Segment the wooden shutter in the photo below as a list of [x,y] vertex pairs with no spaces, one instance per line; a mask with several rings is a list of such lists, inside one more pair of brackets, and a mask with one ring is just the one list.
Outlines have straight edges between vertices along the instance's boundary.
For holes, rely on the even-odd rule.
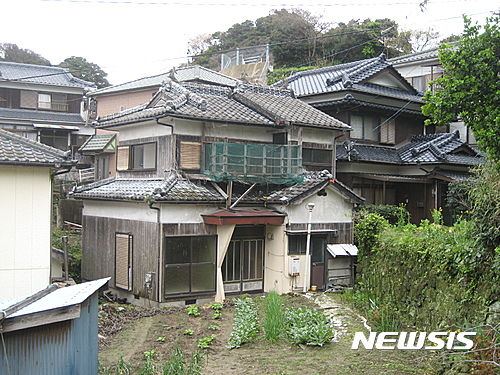
[[197,142],[192,142],[180,141],[180,169],[200,169],[201,151],[201,143]]
[[34,91],[21,90],[20,97],[20,107],[23,108],[31,108],[36,109],[38,106],[38,93]]
[[395,119],[393,119],[386,122],[383,122],[380,129],[380,142],[382,143],[391,144],[395,144]]
[[131,289],[131,240],[132,237],[128,234],[123,234],[115,233],[115,286],[127,290]]
[[129,151],[130,147],[128,146],[124,146],[122,147],[118,147],[117,150],[117,170],[128,170],[129,168]]

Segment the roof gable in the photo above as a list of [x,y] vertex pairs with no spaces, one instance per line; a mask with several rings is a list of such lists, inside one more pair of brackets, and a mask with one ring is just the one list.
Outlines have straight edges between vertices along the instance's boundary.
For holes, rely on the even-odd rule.
[[349,129],[348,125],[334,118],[294,97],[291,90],[246,84],[240,84],[234,88],[190,82],[179,83],[168,79],[148,104],[139,106],[123,112],[99,118],[99,126],[112,126],[160,117],[168,116],[202,120],[239,123],[252,125],[283,126],[289,124],[337,129]]
[[[375,58],[367,59],[333,66],[294,73],[288,78],[273,85],[274,86],[286,86],[292,89],[295,94],[299,97],[304,97],[336,92],[353,90],[360,91],[379,96],[390,92],[389,96],[405,100],[421,101],[421,97],[417,92],[386,60],[383,54]],[[378,88],[377,93],[372,92]]]

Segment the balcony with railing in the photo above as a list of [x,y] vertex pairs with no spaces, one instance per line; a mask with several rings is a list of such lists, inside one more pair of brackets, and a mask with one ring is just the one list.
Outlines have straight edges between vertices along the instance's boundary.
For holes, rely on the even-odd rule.
[[236,181],[254,183],[281,184],[286,184],[301,181],[302,167],[302,159],[301,146],[295,145],[255,144],[233,143],[209,143],[204,145],[202,172],[206,175],[218,182]]

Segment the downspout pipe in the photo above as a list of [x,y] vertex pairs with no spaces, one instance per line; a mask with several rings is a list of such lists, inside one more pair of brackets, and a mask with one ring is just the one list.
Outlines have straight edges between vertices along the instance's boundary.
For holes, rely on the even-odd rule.
[[341,137],[345,136],[345,131],[344,132],[343,130],[341,134],[334,137],[333,139],[332,160],[332,173],[333,179],[336,179],[337,169],[336,164],[337,160],[336,147],[336,143],[337,139],[341,138]]
[[157,263],[158,265],[156,273],[157,275],[156,279],[157,293],[157,298],[159,304],[161,302],[160,273],[162,265],[161,266],[162,243],[162,236],[161,213],[161,209],[158,207],[154,207],[155,201],[149,201],[148,204],[149,208],[156,211],[157,215],[158,237],[158,250]]

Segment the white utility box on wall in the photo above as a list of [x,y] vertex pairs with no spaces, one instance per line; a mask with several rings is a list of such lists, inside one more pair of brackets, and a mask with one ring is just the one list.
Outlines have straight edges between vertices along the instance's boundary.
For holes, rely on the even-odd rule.
[[289,258],[289,275],[292,276],[299,276],[300,274],[300,258],[296,257],[292,257],[294,258]]

